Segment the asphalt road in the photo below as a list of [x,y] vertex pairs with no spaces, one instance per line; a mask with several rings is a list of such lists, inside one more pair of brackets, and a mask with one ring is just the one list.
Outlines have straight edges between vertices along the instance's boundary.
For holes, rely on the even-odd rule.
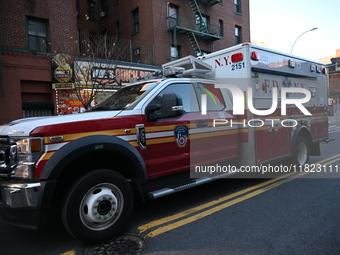
[[[340,254],[340,178],[320,178],[316,175],[304,171],[285,178],[259,179],[229,179],[221,180],[142,204],[135,208],[133,217],[123,232],[131,235],[119,243],[104,243],[93,246],[87,246],[73,239],[63,228],[58,221],[48,229],[41,231],[31,231],[9,226],[0,218],[0,237],[2,241],[0,247],[0,254],[13,255],[21,254],[30,255],[36,254],[48,255],[119,254],[127,254],[126,250],[133,244],[129,238],[143,237],[142,241],[136,241],[142,248],[146,247],[145,254],[169,254],[173,255],[210,254]],[[327,172],[332,165],[334,172],[337,166],[340,174],[340,124],[331,122],[330,131],[330,137],[337,139],[333,142],[322,145],[322,157],[310,157],[310,163],[316,163],[320,162],[327,165]]]

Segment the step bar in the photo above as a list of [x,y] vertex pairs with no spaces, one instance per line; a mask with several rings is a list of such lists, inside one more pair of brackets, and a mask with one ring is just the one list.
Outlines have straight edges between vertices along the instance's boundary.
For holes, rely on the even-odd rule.
[[164,188],[153,191],[147,193],[146,196],[150,200],[159,198],[168,195],[197,186],[213,181],[219,179],[225,178],[231,175],[235,174],[239,172],[238,168],[235,172],[231,172],[225,173],[219,175],[215,175],[212,177],[208,177],[193,179],[185,183],[174,185]]

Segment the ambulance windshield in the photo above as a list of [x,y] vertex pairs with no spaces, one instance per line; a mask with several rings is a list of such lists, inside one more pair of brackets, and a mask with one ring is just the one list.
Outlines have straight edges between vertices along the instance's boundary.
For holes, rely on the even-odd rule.
[[156,86],[160,82],[155,82],[151,83],[146,83],[135,85],[125,87],[119,90],[115,93],[97,105],[93,107],[91,111],[95,111],[116,110],[124,110],[133,109],[136,104]]

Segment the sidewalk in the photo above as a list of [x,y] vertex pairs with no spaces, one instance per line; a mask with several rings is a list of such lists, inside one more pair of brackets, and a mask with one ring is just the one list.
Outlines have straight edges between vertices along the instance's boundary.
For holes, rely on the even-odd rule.
[[340,123],[340,116],[338,115],[334,116],[328,116],[329,122],[328,120],[329,124],[331,124]]

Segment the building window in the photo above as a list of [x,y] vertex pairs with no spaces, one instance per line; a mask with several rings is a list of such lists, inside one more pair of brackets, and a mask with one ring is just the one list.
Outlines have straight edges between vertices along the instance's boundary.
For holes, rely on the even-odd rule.
[[139,11],[137,7],[136,9],[132,11],[133,30],[133,34],[136,34],[140,32],[139,19]]
[[234,0],[234,12],[237,13],[241,14],[241,0]]
[[134,62],[139,63],[140,61],[140,48],[135,48],[133,52],[134,52]]
[[49,50],[49,46],[48,48],[49,43],[48,26],[48,21],[44,19],[40,19],[31,17],[27,17],[27,23],[28,45],[28,49],[31,51],[44,52],[48,52]]
[[222,38],[224,35],[224,25],[223,20],[219,20],[219,34]]
[[170,60],[172,60],[179,59],[180,55],[180,46],[171,45],[173,46],[170,47]]
[[195,14],[196,18],[196,30],[201,31],[199,32],[209,33],[209,31],[210,17],[206,15],[201,14],[201,15],[198,13]]
[[242,28],[239,26],[235,26],[235,44],[240,44],[242,41]]
[[76,14],[79,19],[80,16],[80,9],[79,0],[76,0]]
[[179,7],[175,5],[171,4],[169,4],[168,9],[168,14],[169,28],[170,28],[174,27],[178,25],[178,19]]
[[89,20],[95,21],[97,20],[97,16],[96,15],[97,11],[96,8],[97,10],[96,2],[92,0],[88,1],[88,9],[87,16]]
[[107,16],[108,14],[108,1],[106,0],[101,0],[100,5],[101,3],[100,10],[100,16],[101,18]]

